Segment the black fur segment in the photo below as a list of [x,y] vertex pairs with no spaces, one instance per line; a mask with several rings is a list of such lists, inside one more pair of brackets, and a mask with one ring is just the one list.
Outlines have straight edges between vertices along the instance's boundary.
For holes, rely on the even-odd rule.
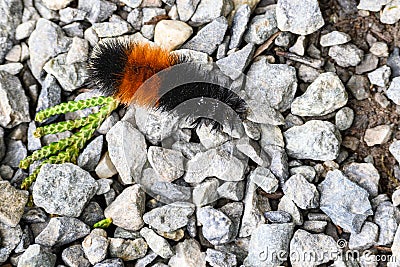
[[107,96],[113,95],[117,90],[127,62],[128,60],[128,53],[131,48],[131,44],[128,42],[115,39],[111,39],[105,42],[100,42],[94,49],[89,60],[89,76],[88,83],[91,88],[96,88]]

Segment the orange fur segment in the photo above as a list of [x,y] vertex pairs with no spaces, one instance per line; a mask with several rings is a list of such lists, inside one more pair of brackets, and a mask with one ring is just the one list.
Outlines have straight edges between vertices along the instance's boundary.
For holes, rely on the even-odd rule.
[[116,98],[122,103],[127,105],[133,102],[133,101],[141,105],[145,105],[152,102],[156,97],[157,99],[159,83],[154,82],[146,89],[146,93],[136,93],[138,88],[147,80],[158,72],[178,63],[178,58],[172,55],[167,51],[159,47],[148,44],[144,44],[134,43],[127,52],[128,60],[124,69],[121,79],[120,85],[115,95]]

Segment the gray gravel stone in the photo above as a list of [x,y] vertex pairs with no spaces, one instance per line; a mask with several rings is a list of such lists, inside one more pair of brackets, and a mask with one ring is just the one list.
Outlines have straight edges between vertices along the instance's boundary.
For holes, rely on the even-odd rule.
[[83,10],[78,9],[69,7],[65,7],[67,8],[64,8],[59,11],[60,17],[60,21],[61,21],[68,24],[69,23],[76,21],[83,21],[87,14],[88,13]]
[[20,243],[23,233],[21,228],[19,224],[15,227],[11,227],[5,224],[1,223],[0,224],[0,238],[1,236],[0,243],[0,262],[1,264],[5,262],[8,258],[11,253],[17,246]]
[[108,143],[109,155],[124,184],[131,184],[140,177],[144,165],[146,161],[146,144],[143,135],[128,122],[126,121],[120,121],[112,127],[110,131],[107,133],[106,138]]
[[80,62],[83,62],[87,60],[89,51],[89,44],[87,40],[79,38],[80,37],[73,37],[71,47],[67,54],[66,61],[64,61],[68,64],[72,64]]
[[[289,246],[290,240],[293,234],[294,229],[294,225],[291,223],[283,223],[281,224],[262,224],[254,230],[250,240],[249,247],[249,253],[247,258],[245,261],[245,266],[249,266],[253,267],[260,266],[277,266],[283,263],[289,254]],[[275,254],[278,250],[280,255]]]
[[110,17],[117,8],[116,4],[113,3],[108,1],[102,0],[79,0],[78,5],[78,9],[87,12],[86,18],[93,24],[94,23],[103,21]]
[[7,128],[11,128],[16,126],[23,122],[29,122],[30,120],[28,99],[25,94],[24,90],[18,78],[4,71],[0,71],[0,105],[2,108],[0,112],[0,126]]
[[107,259],[93,266],[97,267],[123,267],[125,266],[123,260],[119,258],[114,258],[112,259]]
[[[378,65],[379,61],[379,58],[371,53],[369,53],[364,55],[364,58],[359,65],[356,66],[356,70],[355,68],[357,74],[362,74],[376,69]],[[363,75],[362,77],[364,77]]]
[[266,10],[265,14],[255,16],[251,21],[245,34],[244,38],[247,43],[259,44],[263,43],[275,33],[278,31],[277,23],[276,18],[275,11],[275,7]]
[[258,186],[262,188],[266,193],[272,193],[276,191],[278,189],[279,183],[278,179],[273,175],[269,169],[262,167],[258,167],[253,171],[252,171],[248,178]]
[[191,18],[191,22],[192,22],[197,25],[202,25],[206,23],[210,22],[215,19],[222,16],[227,16],[233,8],[233,4],[231,0],[201,0],[197,7],[197,8],[195,12]]
[[118,173],[115,167],[110,158],[108,151],[106,152],[105,152],[103,156],[100,160],[98,164],[95,169],[95,171],[97,175],[100,178],[109,178],[117,174]]
[[381,67],[369,73],[368,72],[368,77],[371,84],[376,85],[381,87],[385,87],[388,85],[391,73],[391,70],[389,66],[385,65]]
[[234,237],[234,225],[231,219],[226,215],[222,212],[211,207],[212,206],[208,206],[199,209],[197,216],[198,222],[202,223],[202,231],[203,235],[211,244],[215,245],[219,245],[227,243],[231,241]]
[[242,74],[245,68],[247,67],[251,60],[255,49],[254,45],[248,43],[245,47],[231,54],[226,57],[216,61],[216,63],[223,73],[228,76],[233,80],[239,78]]
[[[37,103],[36,112],[43,110],[56,105],[60,104],[61,100],[61,93],[62,89],[59,85],[55,77],[49,74],[44,80],[41,85],[42,85],[39,97]],[[53,121],[58,116],[54,116],[46,120],[47,123]]]
[[371,11],[376,12],[376,11],[380,11],[382,7],[390,2],[390,0],[361,0],[357,7],[359,9]]
[[55,217],[51,218],[48,224],[45,228],[35,239],[35,243],[45,246],[51,247],[54,246],[59,246],[71,243],[72,242],[89,234],[90,230],[89,226],[85,224],[81,221],[75,218],[65,217]]
[[321,36],[320,41],[321,46],[326,47],[337,45],[344,44],[350,41],[352,39],[351,38],[348,34],[341,32],[337,31],[333,31],[329,33]]
[[237,266],[237,264],[236,255],[231,253],[219,251],[214,249],[208,248],[206,251],[206,260],[211,266],[216,267],[232,267]]
[[177,244],[175,248],[175,254],[168,263],[168,266],[173,267],[183,267],[181,266],[190,267],[206,267],[205,253],[200,251],[200,244],[194,239],[185,239],[184,241]]
[[400,76],[400,63],[399,48],[397,47],[395,47],[390,55],[387,60],[387,64],[391,69],[392,73],[392,77],[395,77]]
[[374,245],[378,238],[379,234],[379,227],[375,224],[369,221],[365,222],[359,234],[353,233],[350,235],[349,244],[348,242],[349,249],[360,250],[365,250],[369,248]]
[[[299,229],[294,234],[292,239],[290,243],[290,260],[293,266],[297,267],[300,266],[316,266],[327,262],[333,260],[339,251],[339,250],[335,241],[332,237],[324,234],[311,234],[306,231]],[[305,255],[321,255],[318,257],[303,257],[305,251],[307,254]]]
[[[27,134],[27,143],[28,141],[27,147],[29,151],[34,151],[39,149],[42,147],[40,138],[36,138],[33,134],[36,130],[36,125],[34,121],[31,121],[29,124]],[[1,156],[0,158],[1,160]]]
[[[144,257],[137,260],[135,265],[133,266],[138,267],[145,267],[150,265],[158,256],[157,254],[150,250]],[[154,266],[153,264],[152,266]]]
[[132,8],[136,8],[140,6],[142,4],[142,0],[121,0],[121,2],[122,2],[128,6]]
[[68,50],[72,41],[71,38],[66,37],[63,32],[61,28],[56,24],[46,19],[41,18],[37,21],[36,28],[32,33],[29,39],[28,44],[30,52],[30,60],[32,67],[31,66],[32,73],[35,78],[39,79],[42,69],[47,61],[53,57]]
[[82,244],[82,248],[86,256],[90,262],[93,265],[100,262],[106,258],[109,241],[107,238],[107,234],[105,230],[101,229],[93,229],[87,237],[83,240]]
[[12,75],[16,75],[20,73],[23,68],[23,65],[20,63],[7,63],[9,64],[0,65],[0,71],[4,71]]
[[319,204],[319,194],[314,184],[309,183],[306,178],[300,174],[295,175],[290,177],[285,183],[283,187],[284,192],[299,208],[306,209],[317,208]]
[[239,233],[239,237],[247,237],[251,235],[253,230],[261,224],[265,223],[265,219],[259,206],[259,204],[261,201],[256,191],[257,187],[252,181],[248,180],[246,187],[246,194],[244,200],[244,209],[241,226]]
[[0,203],[2,203],[0,207],[0,222],[8,225],[14,228],[18,224],[24,212],[24,208],[28,200],[28,191],[18,190],[11,185],[8,181],[0,181]]
[[73,0],[59,0],[55,1],[51,0],[41,0],[41,1],[44,5],[46,7],[49,9],[54,10],[59,10],[64,8],[70,4]]
[[166,239],[158,235],[152,230],[146,227],[145,227],[140,230],[141,237],[142,236],[146,241],[146,242],[151,249],[153,251],[158,255],[165,259],[171,258],[174,254],[174,252]]
[[[109,238],[110,241],[109,246],[109,255],[112,257],[117,257],[125,261],[129,261],[144,257],[148,249],[148,245],[143,238],[138,238],[134,240],[127,239],[127,240],[120,238]],[[111,265],[103,265],[103,267]],[[120,266],[124,266],[123,264]]]
[[291,215],[287,212],[277,210],[279,211],[268,211],[264,213],[264,215],[268,222],[273,223],[289,223],[293,220],[292,219]]
[[235,14],[233,18],[232,25],[232,33],[229,45],[229,49],[232,49],[237,47],[241,45],[243,35],[247,28],[247,24],[248,24],[251,13],[251,9],[249,5],[245,4],[243,4],[236,9]]
[[176,20],[163,20],[158,22],[155,28],[154,33],[154,41],[156,44],[165,48],[169,51],[174,50],[180,47],[183,43],[187,41],[190,36],[192,35],[193,31],[192,27],[183,22]]
[[189,20],[191,18],[195,11],[200,1],[201,0],[176,0],[177,9],[179,16],[180,20],[185,22]]
[[102,135],[97,137],[89,143],[86,147],[79,155],[77,161],[78,166],[87,171],[94,171],[100,159],[102,149],[104,140],[104,138]]
[[333,222],[341,227],[347,232],[356,233],[360,231],[365,220],[368,216],[373,214],[371,205],[368,199],[368,192],[356,184],[352,182],[338,170],[328,172],[325,179],[318,187],[320,194],[320,209],[326,213],[331,218]]
[[397,161],[400,162],[400,142],[399,140],[395,140],[389,147],[389,149],[390,153],[394,156]]
[[3,160],[3,164],[5,164],[9,166],[14,168],[18,168],[19,164],[19,162],[27,156],[27,150],[25,146],[21,140],[18,140],[18,141],[10,139],[7,143],[7,151],[5,156]]
[[389,53],[388,51],[388,47],[386,43],[384,42],[376,42],[374,43],[373,43],[369,51],[373,54],[378,57],[388,57]]
[[17,44],[19,45],[14,45],[8,53],[6,54],[5,58],[8,62],[9,61],[13,62],[24,61],[21,59],[22,49],[21,45]]
[[115,21],[109,22],[105,22],[97,23],[93,24],[92,29],[96,32],[97,36],[101,38],[110,37],[115,37],[123,35],[131,31],[131,26],[126,22],[120,19]]
[[344,168],[344,174],[352,181],[356,183],[363,188],[369,193],[370,197],[376,197],[378,194],[378,189],[380,176],[378,171],[373,164],[369,163],[352,163]]
[[371,146],[378,145],[386,143],[390,140],[393,130],[393,129],[392,125],[378,125],[377,127],[371,128],[366,129],[364,137],[364,140],[367,145],[367,146]]
[[210,55],[216,50],[219,44],[221,44],[225,35],[228,25],[227,21],[225,17],[219,17],[209,23],[200,30],[195,36],[181,47],[185,49],[190,49],[206,53]]
[[296,70],[292,67],[285,64],[269,64],[264,56],[263,58],[253,63],[247,73],[247,77],[251,84],[246,86],[246,91],[253,99],[260,100],[265,97],[271,105],[274,108],[281,111],[287,110],[292,102],[296,92],[297,86]]
[[219,198],[217,190],[219,186],[219,182],[218,179],[214,178],[208,178],[208,179],[195,186],[193,189],[193,202],[195,205],[200,207],[215,201]]
[[[281,0],[277,2],[276,12],[277,22],[278,28],[282,31],[289,31],[296,34],[301,35],[307,35],[313,33],[324,25],[324,21],[317,0],[310,0],[305,2],[301,2],[286,0]],[[302,14],[301,16],[298,14]]]
[[112,218],[114,224],[128,230],[134,231],[138,230],[142,227],[144,223],[142,217],[145,207],[145,193],[141,189],[140,185],[133,185],[123,190],[123,192],[105,209],[104,214],[106,218]]
[[387,91],[386,92],[387,97],[391,100],[397,105],[400,105],[400,77],[396,77],[394,78],[393,78]]
[[332,123],[324,121],[312,120],[301,126],[294,126],[285,132],[283,133],[286,140],[286,150],[289,156],[300,159],[328,160],[334,160],[339,154],[339,150],[341,142],[341,135]]
[[181,177],[184,173],[184,158],[181,152],[173,150],[155,146],[150,146],[147,153],[147,157],[150,164],[157,173],[166,181],[171,182]]
[[4,157],[6,152],[6,146],[4,140],[4,132],[3,128],[0,127],[0,160],[1,162]]
[[197,153],[194,157],[187,162],[186,167],[186,173],[184,176],[185,181],[189,183],[198,183],[202,182],[205,178],[214,176],[222,180],[227,181],[239,181],[244,179],[245,164],[240,160],[232,155],[227,151],[222,148],[218,148],[216,149],[211,149],[205,152],[201,152]]
[[293,175],[299,174],[303,176],[308,180],[306,181],[312,182],[316,176],[316,172],[314,168],[310,166],[297,166],[299,167],[294,167],[290,169],[290,174]]
[[307,231],[309,231],[313,233],[324,233],[326,228],[328,224],[326,221],[305,221],[302,228]]
[[345,44],[343,45],[336,45],[329,48],[329,53],[328,51],[329,56],[335,60],[336,64],[337,64],[342,67],[356,66],[362,61],[364,54],[363,50],[359,49],[358,47],[353,44]]
[[22,1],[18,0],[5,0],[0,3],[0,23],[1,27],[0,34],[0,38],[2,41],[0,45],[0,63],[3,63],[5,57],[8,52],[12,47],[15,36],[15,30],[17,26],[21,23],[23,7]]
[[354,118],[354,112],[351,108],[347,107],[344,107],[338,111],[335,116],[335,124],[338,129],[342,131],[346,130],[350,128],[353,122]]
[[389,24],[394,24],[400,20],[400,10],[399,5],[400,7],[400,1],[398,0],[393,0],[388,3],[383,10],[381,16],[380,15],[380,20],[382,23]]
[[90,202],[85,208],[79,218],[81,220],[88,225],[92,226],[97,222],[101,220],[105,219],[103,212],[103,210],[97,202]]
[[400,221],[400,213],[397,207],[388,201],[385,201],[377,206],[374,216],[374,223],[379,226],[379,235],[378,239],[376,243],[378,245],[382,245],[384,246],[392,244],[397,229]]
[[18,267],[54,267],[56,263],[56,255],[47,251],[39,245],[38,244],[34,244],[29,246],[27,250],[22,254],[18,261]]
[[67,266],[74,267],[87,267],[91,266],[89,261],[85,256],[84,252],[81,245],[77,244],[78,245],[73,245],[69,247],[68,247],[62,251],[61,257],[63,261]]
[[166,13],[165,9],[157,8],[143,8],[142,11],[143,16],[142,17],[142,22],[143,26],[141,28],[141,32],[143,36],[144,37],[148,39],[153,39],[154,35],[155,25],[151,24],[146,25],[147,22],[149,22],[155,17],[162,15],[166,15]]
[[185,202],[178,202],[156,208],[148,212],[143,215],[143,219],[145,223],[150,225],[151,227],[164,232],[171,232],[183,227],[187,225],[189,218],[187,218],[194,213],[195,207],[193,204]]
[[225,182],[220,186],[219,186],[217,190],[219,198],[224,198],[229,199],[235,201],[239,201],[243,199],[244,193],[244,184],[243,180],[238,182]]
[[86,204],[87,204],[97,191],[97,182],[91,177],[89,173],[83,170],[79,167],[70,163],[65,163],[63,164],[47,164],[42,167],[38,175],[35,183],[33,187],[33,196],[35,205],[44,208],[48,213],[74,217],[78,217],[81,213]]
[[87,78],[88,76],[87,66],[86,62],[76,62],[72,64],[66,64],[67,57],[66,53],[60,55],[50,60],[44,65],[43,69],[48,73],[54,76],[58,81],[64,90],[68,91],[72,91],[82,86]]
[[291,105],[291,111],[294,115],[305,116],[320,116],[328,114],[342,107],[347,103],[348,97],[345,88],[343,84],[339,78],[335,73],[327,72],[319,75],[319,77],[308,87],[306,92],[301,96],[294,99]]
[[347,87],[355,98],[358,100],[362,100],[366,99],[371,96],[370,95],[369,90],[370,84],[368,78],[362,75],[353,75],[349,80],[347,83]]

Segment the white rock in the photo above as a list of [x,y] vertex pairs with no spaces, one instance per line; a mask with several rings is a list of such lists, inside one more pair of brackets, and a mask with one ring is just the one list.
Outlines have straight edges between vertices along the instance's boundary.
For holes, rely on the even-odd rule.
[[361,0],[358,6],[356,7],[359,9],[373,11],[373,12],[380,11],[381,7],[384,5],[388,4],[391,0]]
[[184,22],[173,20],[163,20],[156,24],[154,35],[154,42],[159,45],[170,51],[178,48],[193,34],[193,29],[189,25]]
[[321,36],[320,41],[321,46],[326,47],[337,45],[344,44],[350,41],[352,39],[351,38],[348,34],[341,32],[337,31],[333,31],[329,33]]
[[376,42],[371,46],[370,51],[371,53],[379,57],[387,57],[389,54],[388,49],[388,45],[386,43],[382,42]]
[[387,97],[391,100],[397,105],[400,105],[400,77],[395,77],[391,82],[389,87],[387,91],[386,92]]
[[373,128],[370,128],[365,131],[364,141],[366,142],[367,146],[371,146],[383,144],[389,141],[390,138],[392,133],[392,126],[388,125],[380,125]]
[[388,84],[391,73],[391,70],[389,66],[385,65],[369,73],[368,76],[369,79],[371,84],[376,85],[381,87],[385,87]]
[[388,4],[386,5],[381,14],[380,19],[381,22],[387,24],[395,24],[400,18],[400,0],[393,0]]

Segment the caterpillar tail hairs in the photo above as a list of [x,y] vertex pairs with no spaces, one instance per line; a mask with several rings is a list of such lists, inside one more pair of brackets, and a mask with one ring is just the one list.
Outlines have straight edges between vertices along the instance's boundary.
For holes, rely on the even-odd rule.
[[52,116],[85,109],[91,107],[99,106],[99,111],[84,117],[68,121],[63,121],[37,127],[34,136],[38,138],[48,134],[54,134],[66,131],[73,131],[71,136],[52,143],[35,151],[20,162],[20,168],[26,169],[33,163],[38,163],[35,170],[21,183],[21,188],[28,189],[35,180],[43,164],[59,164],[67,162],[76,162],[80,151],[92,137],[99,126],[121,103],[126,106],[133,104],[170,112],[179,110],[182,116],[193,119],[194,128],[203,122],[211,122],[214,130],[222,127],[221,122],[228,120],[228,125],[239,121],[243,119],[248,109],[244,100],[229,89],[231,81],[224,81],[221,75],[215,75],[215,70],[207,71],[201,64],[187,63],[184,58],[151,44],[131,42],[119,39],[110,39],[101,42],[94,49],[89,60],[89,86],[102,92],[104,96],[76,101],[71,101],[40,111],[36,114],[35,121],[42,122]]

